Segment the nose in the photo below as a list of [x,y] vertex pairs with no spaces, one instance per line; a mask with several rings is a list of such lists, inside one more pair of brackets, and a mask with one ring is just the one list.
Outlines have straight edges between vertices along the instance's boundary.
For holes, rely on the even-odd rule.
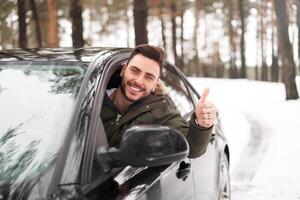
[[138,76],[137,76],[135,80],[137,84],[138,83],[140,86],[143,82],[143,77],[144,76],[140,75]]

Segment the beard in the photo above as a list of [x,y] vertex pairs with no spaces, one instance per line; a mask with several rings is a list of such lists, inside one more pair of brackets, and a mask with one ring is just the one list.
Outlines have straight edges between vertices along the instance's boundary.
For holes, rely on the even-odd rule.
[[133,103],[134,102],[137,100],[133,100],[129,98],[126,94],[125,89],[125,83],[122,79],[122,82],[120,86],[121,91],[126,100]]
[[[127,95],[125,89],[126,87],[126,83],[128,87],[130,87],[130,85],[132,85],[127,83],[129,82],[125,83],[124,79],[123,79],[120,85],[120,88],[122,93],[126,100],[133,103],[138,101],[149,95],[150,93],[145,95],[145,94],[140,97],[137,99],[132,99]],[[141,88],[141,92],[145,92],[145,89]]]

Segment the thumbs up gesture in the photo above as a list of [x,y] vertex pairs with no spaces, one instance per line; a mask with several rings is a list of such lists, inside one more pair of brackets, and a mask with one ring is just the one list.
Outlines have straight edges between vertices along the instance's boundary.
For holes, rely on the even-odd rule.
[[209,88],[205,88],[197,105],[196,106],[195,112],[196,116],[195,122],[202,127],[207,128],[212,127],[210,126],[214,125],[217,115],[217,109],[213,103],[207,100],[208,94],[209,96]]

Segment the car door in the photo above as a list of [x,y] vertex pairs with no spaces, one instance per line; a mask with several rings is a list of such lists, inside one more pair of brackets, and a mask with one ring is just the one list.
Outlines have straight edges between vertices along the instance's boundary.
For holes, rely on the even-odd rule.
[[180,174],[180,171],[184,171],[184,169],[188,169],[190,161],[187,158],[179,162],[176,162],[170,165],[164,166],[152,167],[148,167],[143,169],[139,168],[134,168],[130,167],[126,168],[119,174],[113,179],[118,182],[124,188],[128,187],[126,192],[122,195],[123,199],[128,200],[132,199],[153,200],[170,200],[175,199],[190,200],[194,199],[194,194],[193,187],[192,178],[189,172],[187,172],[184,174]]
[[[217,139],[219,138],[216,132],[217,124],[212,131],[212,137],[209,144],[208,144],[206,152],[201,156],[197,158],[190,159],[193,181],[194,187],[194,198],[198,200],[213,199],[217,199],[219,191],[219,168],[221,148],[217,146],[223,146],[218,144],[219,140]],[[184,76],[177,68],[168,63],[167,68],[177,74],[178,77],[181,77],[182,81],[184,82],[192,102],[194,102],[195,106],[199,99],[199,95],[197,93]],[[189,116],[187,113],[186,117],[188,118]],[[167,73],[171,75],[171,72]],[[186,106],[189,103],[185,103]],[[180,103],[183,104],[183,102]]]

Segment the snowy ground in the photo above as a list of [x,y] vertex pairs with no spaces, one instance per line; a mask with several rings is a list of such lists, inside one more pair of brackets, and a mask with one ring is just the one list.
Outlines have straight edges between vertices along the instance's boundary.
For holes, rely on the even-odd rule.
[[[235,80],[199,78],[189,78],[192,83],[200,93],[205,87],[209,87],[211,90],[209,97],[217,106],[223,121],[224,129],[230,147],[231,157],[231,166],[230,170],[232,186],[232,200],[287,200],[300,199],[300,161],[299,157],[300,151],[300,128],[299,124],[300,104],[300,100],[295,100],[285,101],[285,92],[283,84],[279,83],[271,83],[243,80]],[[298,88],[300,88],[300,78],[297,77]]]

